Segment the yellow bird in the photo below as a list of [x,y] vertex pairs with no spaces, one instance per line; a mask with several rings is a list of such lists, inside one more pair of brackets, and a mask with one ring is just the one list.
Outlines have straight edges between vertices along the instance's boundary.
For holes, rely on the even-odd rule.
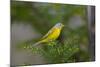
[[58,23],[54,26],[52,26],[54,27],[50,29],[46,35],[41,38],[42,39],[33,45],[34,46],[36,46],[42,43],[50,42],[56,40],[59,36],[61,32],[61,31],[64,26],[62,23]]

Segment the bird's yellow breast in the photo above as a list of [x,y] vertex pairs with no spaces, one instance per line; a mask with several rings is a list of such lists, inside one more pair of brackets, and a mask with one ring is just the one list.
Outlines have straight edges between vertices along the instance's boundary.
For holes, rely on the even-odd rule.
[[60,29],[58,28],[54,28],[52,31],[51,35],[50,33],[49,36],[48,35],[47,40],[54,40],[58,38],[60,34]]

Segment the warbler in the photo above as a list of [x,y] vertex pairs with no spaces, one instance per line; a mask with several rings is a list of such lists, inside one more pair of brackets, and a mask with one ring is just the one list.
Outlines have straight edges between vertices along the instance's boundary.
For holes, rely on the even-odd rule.
[[32,45],[34,46],[38,45],[42,43],[50,42],[56,40],[59,36],[61,32],[61,31],[64,26],[62,23],[58,23],[50,29],[47,34],[42,37],[40,41],[39,41]]

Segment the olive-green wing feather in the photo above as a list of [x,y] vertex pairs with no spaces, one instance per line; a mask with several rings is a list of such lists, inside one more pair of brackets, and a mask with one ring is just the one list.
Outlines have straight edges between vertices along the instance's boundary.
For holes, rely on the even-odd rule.
[[41,39],[45,39],[46,38],[54,31],[54,27],[50,29],[47,34],[42,37]]

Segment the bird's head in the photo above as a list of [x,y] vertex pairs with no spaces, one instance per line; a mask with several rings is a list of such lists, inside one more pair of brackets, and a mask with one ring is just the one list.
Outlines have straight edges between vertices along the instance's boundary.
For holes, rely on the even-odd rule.
[[61,29],[65,26],[61,23],[58,23],[54,26]]

